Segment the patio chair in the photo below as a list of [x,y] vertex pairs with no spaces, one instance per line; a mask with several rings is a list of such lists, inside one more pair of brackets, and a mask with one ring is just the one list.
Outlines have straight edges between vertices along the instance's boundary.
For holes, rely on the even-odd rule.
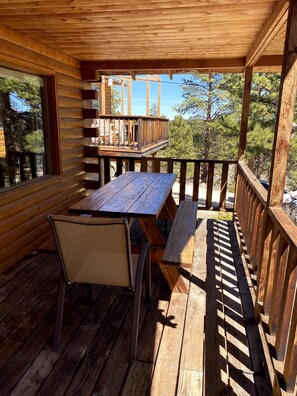
[[92,217],[57,215],[49,215],[48,219],[51,224],[62,267],[57,313],[54,347],[58,352],[60,344],[65,290],[65,286],[75,283],[95,284],[125,287],[129,288],[134,295],[131,342],[130,347],[130,357],[132,361],[136,359],[140,306],[143,274],[145,275],[146,297],[146,302],[150,302],[151,294],[151,270],[150,247],[146,242],[143,246],[139,255],[131,254],[129,226],[127,218],[116,219]]

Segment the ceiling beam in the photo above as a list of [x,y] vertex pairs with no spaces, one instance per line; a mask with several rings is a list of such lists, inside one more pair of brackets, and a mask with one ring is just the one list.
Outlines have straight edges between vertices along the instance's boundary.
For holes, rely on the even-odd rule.
[[254,66],[255,64],[262,55],[267,47],[278,33],[287,21],[287,17],[289,4],[289,0],[279,0],[274,9],[273,12],[258,35],[255,41],[250,49],[246,58],[246,66]]
[[130,74],[132,70],[136,74],[140,74],[144,72],[147,74],[153,74],[163,72],[168,74],[169,70],[176,73],[183,72],[188,72],[189,70],[208,71],[209,69],[214,70],[227,70],[231,71],[234,69],[243,71],[244,67],[244,58],[224,58],[222,59],[174,59],[132,60],[118,60],[96,61],[82,61],[82,79],[86,81],[96,81],[97,73],[99,70],[101,74],[109,75],[107,74]]
[[[182,73],[189,73],[194,72],[207,73],[211,70],[213,72],[227,73],[234,72],[244,72],[244,58],[229,58],[225,59],[183,59],[143,60],[130,60],[86,61],[82,61],[82,79],[85,81],[98,81],[98,75],[130,75],[135,78],[137,74],[168,74],[172,77],[173,74]],[[276,56],[262,56],[256,63],[254,67],[254,72],[261,71],[280,71],[282,63],[282,55]]]

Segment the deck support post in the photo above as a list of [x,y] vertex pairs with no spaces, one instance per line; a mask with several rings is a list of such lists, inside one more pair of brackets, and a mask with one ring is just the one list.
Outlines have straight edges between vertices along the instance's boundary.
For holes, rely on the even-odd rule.
[[247,137],[248,123],[250,103],[250,97],[252,78],[253,72],[253,68],[251,67],[246,67],[244,77],[245,75],[244,88],[243,99],[242,112],[240,132],[240,136],[238,152],[238,160],[242,160],[243,159],[245,150]]
[[294,113],[294,107],[296,98],[297,86],[297,1],[290,0],[285,44],[284,51],[280,90],[275,132],[272,161],[271,166],[270,179],[268,195],[268,206],[282,206],[283,198],[283,193],[285,185],[287,165]]

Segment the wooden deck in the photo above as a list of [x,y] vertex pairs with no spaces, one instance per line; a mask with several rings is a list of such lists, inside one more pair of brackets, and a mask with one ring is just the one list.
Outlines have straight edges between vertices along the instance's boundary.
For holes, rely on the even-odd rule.
[[137,361],[131,364],[128,359],[131,311],[131,296],[98,287],[88,296],[83,289],[70,289],[66,296],[61,345],[63,349],[61,355],[53,351],[53,341],[59,273],[59,262],[55,255],[33,254],[0,276],[0,390],[1,395],[108,395],[221,395],[271,395],[271,390],[265,369],[265,364],[257,326],[253,319],[253,311],[249,289],[242,264],[234,228],[232,222],[199,219],[195,248],[195,262],[192,274],[185,272],[184,276],[191,281],[189,295],[170,293],[156,265],[153,270],[153,299],[150,307],[143,306],[141,312],[141,325]]

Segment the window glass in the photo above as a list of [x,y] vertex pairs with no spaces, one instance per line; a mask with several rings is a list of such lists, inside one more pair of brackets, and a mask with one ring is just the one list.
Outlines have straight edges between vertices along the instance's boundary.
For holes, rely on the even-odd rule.
[[44,101],[44,80],[42,77],[33,75],[0,67],[0,187],[6,187],[47,174],[46,147],[46,137],[44,127],[43,115]]

